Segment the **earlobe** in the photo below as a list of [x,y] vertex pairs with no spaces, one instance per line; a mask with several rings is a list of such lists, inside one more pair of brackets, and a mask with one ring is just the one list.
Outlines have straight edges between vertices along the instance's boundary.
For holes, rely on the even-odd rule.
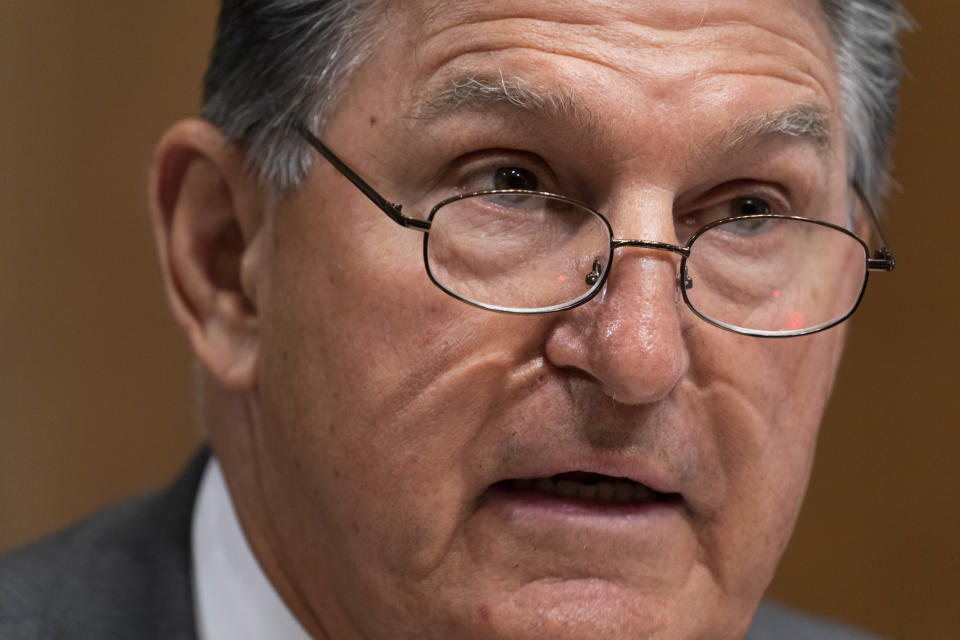
[[259,191],[245,168],[242,155],[237,149],[225,144],[218,130],[209,123],[199,120],[187,120],[174,125],[159,142],[151,166],[148,196],[152,223],[168,298],[175,317],[184,330],[197,357],[224,387],[238,390],[249,389],[255,384],[259,338],[256,305],[253,294],[256,275],[251,268],[257,261],[253,255],[260,243],[256,242],[262,230]]

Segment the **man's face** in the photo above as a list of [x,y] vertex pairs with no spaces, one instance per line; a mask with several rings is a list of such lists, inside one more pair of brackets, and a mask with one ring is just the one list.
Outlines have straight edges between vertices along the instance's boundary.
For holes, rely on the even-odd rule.
[[[305,185],[269,213],[254,277],[260,328],[253,457],[240,472],[256,476],[263,500],[241,508],[270,523],[274,564],[311,610],[308,623],[338,638],[727,638],[743,632],[787,541],[804,493],[818,425],[841,348],[841,329],[786,341],[736,336],[700,321],[682,304],[677,285],[678,255],[635,248],[618,249],[606,288],[595,300],[568,312],[526,317],[496,314],[460,303],[430,284],[423,268],[421,233],[398,227],[319,157]],[[828,33],[815,1],[770,0],[611,2],[444,2],[391,3],[385,40],[355,76],[323,135],[325,143],[410,216],[422,217],[446,195],[498,186],[498,168],[517,168],[530,187],[580,198],[609,217],[615,237],[683,243],[691,228],[736,211],[737,197],[763,198],[776,212],[817,217],[843,210],[846,195],[839,95]],[[731,140],[737,125],[802,105],[819,105],[832,122],[830,146],[783,134]],[[522,490],[526,481],[580,472],[566,478],[588,484],[625,478],[660,492],[659,499],[617,503]],[[500,80],[563,98],[564,107],[520,108],[508,101],[450,100],[448,89],[472,78],[495,84]]]

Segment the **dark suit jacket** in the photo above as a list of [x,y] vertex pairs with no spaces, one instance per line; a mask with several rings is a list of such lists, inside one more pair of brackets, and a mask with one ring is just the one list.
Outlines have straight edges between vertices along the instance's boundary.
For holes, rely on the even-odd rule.
[[[0,640],[196,640],[192,592],[191,519],[197,489],[209,454],[206,450],[197,456],[171,488],[120,504],[50,538],[0,559]],[[866,640],[870,637],[821,621],[814,620],[766,602],[759,609],[746,640]]]
[[192,594],[191,519],[194,501],[208,453],[203,451],[189,465],[177,482],[165,492],[146,495],[113,507],[73,527],[0,560],[0,639],[5,640],[162,640],[196,640]]

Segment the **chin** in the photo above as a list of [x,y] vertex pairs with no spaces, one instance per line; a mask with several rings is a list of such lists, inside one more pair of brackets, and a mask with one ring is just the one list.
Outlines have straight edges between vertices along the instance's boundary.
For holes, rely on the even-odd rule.
[[467,613],[470,618],[430,638],[447,640],[451,638],[477,640],[688,640],[739,640],[745,634],[754,605],[737,615],[736,607],[710,606],[708,595],[695,604],[688,604],[676,599],[643,592],[594,578],[585,579],[542,581],[529,584],[515,592],[499,594],[496,598],[462,607],[460,613]]

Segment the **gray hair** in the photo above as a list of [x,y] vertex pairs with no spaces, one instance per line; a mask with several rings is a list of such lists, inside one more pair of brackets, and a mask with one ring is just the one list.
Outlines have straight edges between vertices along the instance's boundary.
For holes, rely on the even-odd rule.
[[378,0],[222,0],[211,59],[204,79],[202,116],[220,129],[227,141],[245,147],[248,162],[263,182],[281,193],[300,184],[311,164],[312,157],[304,142],[289,125],[293,121],[303,122],[318,131],[337,103],[350,75],[367,56],[373,45],[375,14],[369,7]]
[[820,0],[834,39],[835,53],[843,95],[848,161],[848,176],[851,182],[859,186],[867,197],[876,203],[885,195],[890,183],[888,172],[890,149],[894,131],[902,66],[901,47],[896,36],[910,24],[899,0]]
[[[309,149],[288,125],[291,120],[302,120],[315,130],[321,130],[353,72],[367,57],[376,45],[378,11],[383,0],[223,0],[210,64],[204,82],[204,117],[220,128],[228,141],[245,147],[248,160],[263,182],[282,192],[298,186],[314,159]],[[898,33],[908,23],[898,0],[819,0],[833,36],[843,95],[848,149],[848,176],[875,202],[888,188],[888,168],[902,64]]]

